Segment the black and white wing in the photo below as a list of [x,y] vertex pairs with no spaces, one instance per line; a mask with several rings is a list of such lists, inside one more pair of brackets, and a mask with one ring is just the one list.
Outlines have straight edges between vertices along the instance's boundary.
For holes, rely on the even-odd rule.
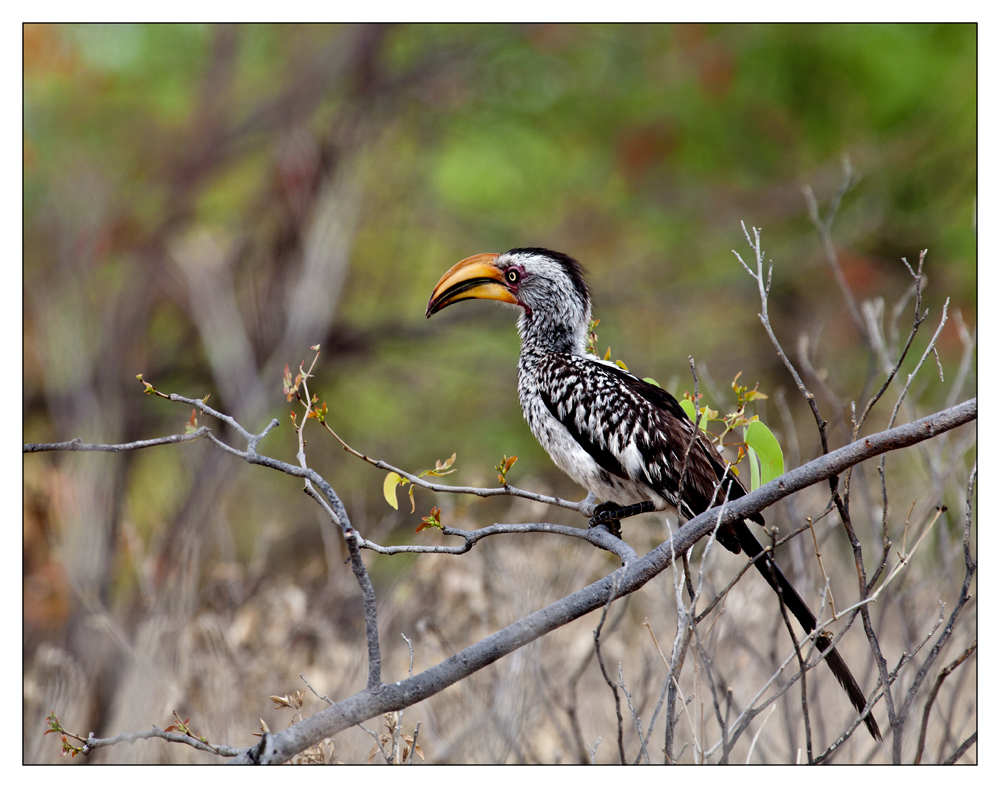
[[[745,491],[712,444],[700,434],[691,444],[694,425],[675,398],[667,392],[613,365],[584,357],[565,354],[549,354],[536,368],[538,394],[549,413],[602,469],[604,485],[591,483],[588,487],[597,494],[614,499],[614,490],[633,491],[632,497],[677,506],[685,455],[690,445],[680,506],[683,516],[690,518],[721,502],[727,493],[722,486],[728,485],[728,499],[744,496]],[[730,551],[739,552],[740,546],[734,535],[720,534],[720,540]],[[753,521],[764,523],[758,514]]]

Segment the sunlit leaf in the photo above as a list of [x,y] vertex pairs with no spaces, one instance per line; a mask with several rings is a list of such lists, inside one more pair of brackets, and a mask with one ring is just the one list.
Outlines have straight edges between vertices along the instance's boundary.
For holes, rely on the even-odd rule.
[[751,491],[757,490],[760,486],[760,477],[759,460],[757,454],[754,449],[748,446],[747,451],[751,473]]
[[383,484],[383,493],[385,498],[389,504],[393,508],[398,510],[398,504],[396,498],[396,486],[407,481],[398,474],[394,472],[390,472],[386,477]]
[[[760,484],[766,484],[784,474],[784,467],[782,450],[777,440],[769,429],[761,421],[752,421],[746,429],[744,439],[751,451],[756,453],[760,466]],[[755,465],[753,454],[751,454],[751,468]]]

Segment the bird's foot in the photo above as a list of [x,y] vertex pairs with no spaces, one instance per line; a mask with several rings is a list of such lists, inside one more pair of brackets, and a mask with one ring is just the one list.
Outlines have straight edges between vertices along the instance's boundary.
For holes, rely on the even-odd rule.
[[645,501],[627,506],[623,506],[612,501],[606,501],[595,508],[594,513],[587,526],[593,528],[604,524],[610,532],[617,537],[621,537],[620,519],[654,511],[656,506],[650,501]]
[[604,525],[610,533],[618,538],[621,538],[620,518],[615,514],[623,508],[615,502],[605,502],[595,507],[594,512],[588,523],[588,528],[593,528]]

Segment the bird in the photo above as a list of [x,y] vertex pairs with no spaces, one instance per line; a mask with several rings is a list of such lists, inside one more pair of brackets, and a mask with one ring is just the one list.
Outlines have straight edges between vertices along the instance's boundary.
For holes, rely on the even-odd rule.
[[[641,513],[674,509],[687,520],[723,501],[743,497],[747,492],[714,445],[701,432],[671,393],[587,351],[592,315],[591,299],[582,266],[572,256],[538,247],[527,247],[469,256],[451,267],[434,287],[424,315],[428,318],[452,304],[471,299],[493,300],[521,309],[517,324],[521,342],[517,371],[519,400],[529,429],[558,467],[603,503],[595,508],[589,527],[603,526],[619,536],[620,519]],[[744,553],[807,632],[816,631],[817,619],[743,519],[719,528],[716,539],[731,553]],[[830,632],[818,632],[814,642],[858,713],[864,713],[867,700],[847,665],[833,645]],[[863,716],[866,727],[876,742],[882,738],[871,710]],[[764,526],[759,512],[748,519]]]

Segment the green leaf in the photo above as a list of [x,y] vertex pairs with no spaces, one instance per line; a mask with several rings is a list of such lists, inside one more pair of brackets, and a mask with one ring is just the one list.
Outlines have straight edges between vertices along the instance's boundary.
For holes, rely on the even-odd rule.
[[718,415],[716,411],[712,411],[708,409],[700,415],[700,423],[695,420],[698,418],[694,404],[691,400],[683,399],[679,403],[692,422],[699,423],[699,426],[703,433],[707,434],[707,424],[710,419]]
[[643,378],[644,381],[658,388],[661,388],[656,380],[650,377],[645,377],[647,378]]
[[759,459],[757,454],[754,449],[748,446],[747,449],[751,473],[751,492],[754,491],[760,487],[760,478]]
[[406,481],[398,474],[394,472],[390,472],[386,477],[383,486],[383,493],[385,498],[389,504],[393,508],[398,510],[398,504],[396,498],[396,487]]
[[751,468],[755,468],[755,459],[760,462],[760,484],[766,484],[784,474],[784,467],[782,449],[771,431],[761,421],[755,421],[750,423],[746,429],[744,439],[751,452]]

